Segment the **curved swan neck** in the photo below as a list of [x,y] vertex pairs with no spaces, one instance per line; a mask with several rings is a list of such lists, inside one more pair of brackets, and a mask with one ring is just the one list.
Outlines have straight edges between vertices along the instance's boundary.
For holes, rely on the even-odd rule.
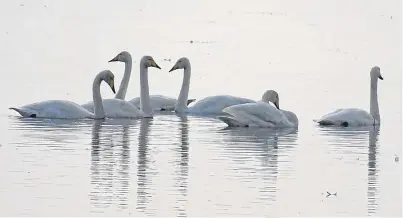
[[148,117],[152,117],[152,108],[150,102],[149,90],[148,79],[148,69],[141,61],[140,64],[140,107],[141,111],[143,111],[147,118]]
[[378,102],[377,92],[378,78],[374,77],[371,77],[370,94],[370,113],[375,120],[379,123],[380,123],[380,118]]
[[125,64],[124,76],[123,77],[120,84],[119,89],[115,96],[116,99],[119,99],[124,100],[127,92],[127,89],[128,87],[131,74],[132,66],[132,60],[131,56],[127,56],[127,60],[124,62]]
[[105,118],[104,107],[103,109],[102,98],[100,92],[100,86],[102,79],[101,80],[101,75],[97,75],[94,80],[93,83],[93,93],[94,111],[94,118],[97,119],[101,119]]
[[182,85],[178,99],[178,100],[175,106],[175,111],[179,111],[183,110],[187,108],[187,104],[189,91],[190,86],[191,68],[190,63],[187,63],[184,69],[184,75]]

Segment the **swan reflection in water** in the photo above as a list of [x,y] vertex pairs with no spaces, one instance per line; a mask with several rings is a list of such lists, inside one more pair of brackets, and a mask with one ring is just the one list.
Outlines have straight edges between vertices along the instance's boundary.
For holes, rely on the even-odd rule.
[[189,131],[188,118],[183,115],[178,115],[179,119],[179,129],[178,133],[180,134],[178,138],[180,139],[179,145],[175,150],[178,155],[179,153],[179,162],[175,162],[177,167],[175,170],[175,175],[177,175],[176,179],[176,186],[179,192],[179,199],[176,200],[177,216],[180,217],[187,217],[186,209],[188,188],[189,164]]
[[[343,127],[319,127],[319,133],[329,138],[328,143],[336,147],[333,148],[333,152],[341,152],[346,159],[349,155],[360,156],[364,153],[368,155],[366,166],[367,164],[367,211],[367,215],[370,216],[376,214],[378,208],[379,190],[380,186],[378,176],[379,171],[377,161],[377,155],[379,146],[378,139],[380,128],[380,126],[372,126],[368,127],[351,127],[347,128]],[[368,140],[368,145],[364,146],[362,142]],[[356,162],[360,161],[359,158],[352,160]]]
[[[272,205],[276,200],[277,183],[279,171],[285,176],[292,168],[286,165],[291,162],[289,156],[293,153],[298,135],[298,129],[294,128],[226,128],[219,131],[225,146],[225,153],[233,162],[232,166],[239,180],[246,183],[253,182],[259,190],[259,200],[266,201],[268,205]],[[283,164],[279,170],[279,162]],[[261,186],[257,181],[261,178]]]
[[[92,131],[91,150],[91,186],[93,186],[89,195],[90,201],[93,206],[95,211],[91,212],[105,212],[105,209],[111,207],[120,209],[122,211],[128,209],[128,205],[130,182],[130,128],[139,121],[136,120],[110,119],[104,120],[94,120]],[[114,139],[116,137],[119,139]]]
[[[150,189],[154,188],[152,184],[151,177],[158,173],[152,167],[150,163],[149,137],[150,127],[152,124],[153,120],[149,119],[141,119],[140,130],[138,140],[138,148],[137,189],[137,210],[143,214],[155,216],[159,212],[154,210],[158,208],[152,208],[152,199],[156,193]],[[177,132],[179,141],[179,146],[174,148],[175,154],[179,154],[179,161],[174,161],[175,169],[175,186],[177,189],[179,194],[177,195],[179,199],[176,199],[175,203],[176,215],[179,217],[185,217],[187,216],[185,208],[187,201],[187,193],[189,166],[188,167],[189,158],[188,125],[188,120],[186,116],[174,115],[173,117],[179,117],[179,122],[172,118],[172,123],[177,123],[179,127]]]
[[66,144],[70,144],[71,140],[75,140],[79,139],[79,135],[83,132],[89,132],[89,126],[90,128],[94,120],[84,119],[79,120],[57,119],[52,119],[30,118],[18,117],[10,116],[9,123],[9,130],[15,131],[21,133],[21,137],[18,137],[19,140],[24,140],[19,142],[13,141],[12,144],[19,144],[23,146],[36,145],[44,145],[50,147],[59,147],[64,150],[69,150],[73,148],[67,148]]
[[152,125],[153,119],[140,119],[140,128],[138,138],[137,171],[137,205],[136,209],[141,212],[146,212],[148,203],[150,203],[152,195],[149,190],[151,182],[150,178],[147,177],[151,172],[146,171],[149,169],[148,166],[149,161],[148,157],[149,149],[148,144],[149,146],[149,141],[148,137],[149,133],[150,125]]

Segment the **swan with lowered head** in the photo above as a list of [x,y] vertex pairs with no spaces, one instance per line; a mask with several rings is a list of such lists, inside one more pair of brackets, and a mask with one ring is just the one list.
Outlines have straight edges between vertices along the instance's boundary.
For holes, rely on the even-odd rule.
[[380,70],[379,66],[374,66],[370,72],[370,113],[364,110],[355,108],[339,109],[323,116],[319,119],[313,121],[321,125],[328,126],[366,126],[380,125],[380,118],[378,102],[377,91],[378,83],[378,79],[383,80]]
[[[262,95],[262,100],[254,103],[239,104],[225,108],[223,112],[228,114],[228,116],[218,116],[217,118],[224,122],[231,127],[261,127],[265,128],[278,127],[287,127],[291,128],[298,127],[298,119],[296,115],[292,112],[283,110],[280,110],[279,103],[279,97],[277,92],[273,90],[268,90]],[[271,106],[270,103],[271,101],[276,107]]]
[[50,100],[29,104],[18,108],[12,107],[8,109],[17,111],[20,115],[24,117],[39,118],[50,118],[73,119],[80,119],[84,118],[101,119],[105,118],[105,114],[104,109],[102,102],[102,98],[100,92],[100,85],[102,81],[105,81],[110,87],[115,94],[114,83],[114,74],[108,70],[104,70],[98,74],[95,78],[93,82],[93,100],[95,103],[95,113],[91,113],[81,106],[73,102],[64,100]]
[[191,66],[189,60],[185,57],[181,57],[175,64],[169,72],[179,69],[184,69],[184,75],[182,85],[178,99],[175,105],[175,112],[180,113],[210,114],[221,114],[223,109],[230,106],[240,104],[256,102],[254,100],[238,97],[227,95],[223,95],[211,96],[204,98],[197,102],[191,107],[187,107],[188,96],[189,92],[190,84],[191,70]]
[[[106,117],[120,117],[130,118],[149,117],[153,117],[152,108],[150,102],[148,82],[148,68],[153,67],[161,69],[154,60],[151,56],[143,56],[140,62],[140,88],[141,102],[140,110],[129,102],[117,98],[111,99],[104,99],[103,102],[105,110]],[[88,111],[92,112],[94,107],[92,106],[94,102],[89,102],[82,106],[85,107]],[[126,87],[122,88],[122,94],[123,98],[126,94],[127,88],[127,83],[126,82],[122,85]],[[120,53],[118,56],[110,61],[117,61],[117,59],[124,58]],[[117,116],[117,115],[122,113],[126,114],[123,116],[121,115]],[[132,63],[131,62],[126,63]]]

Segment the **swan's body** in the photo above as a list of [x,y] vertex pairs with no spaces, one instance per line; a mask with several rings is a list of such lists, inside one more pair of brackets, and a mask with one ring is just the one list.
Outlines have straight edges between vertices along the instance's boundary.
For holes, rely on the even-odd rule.
[[321,118],[318,120],[314,120],[317,122],[322,125],[344,126],[369,126],[379,124],[367,111],[359,109],[353,108],[349,108],[347,109],[339,109],[335,111],[325,115]]
[[101,119],[105,117],[104,109],[102,103],[102,99],[100,93],[100,84],[102,81],[106,81],[114,92],[114,76],[112,72],[108,70],[106,70],[99,73],[95,78],[93,84],[93,99],[95,103],[95,114],[88,111],[81,106],[75,103],[70,101],[60,100],[52,100],[44,101],[36,103],[29,104],[18,108],[13,107],[9,108],[16,111],[23,117],[48,118],[75,119],[90,118]]
[[[145,56],[141,59],[140,64],[140,92],[143,98],[138,100],[143,101],[143,108],[141,107],[138,108],[129,102],[124,100],[126,93],[128,84],[127,80],[131,77],[126,75],[131,72],[126,70],[127,69],[131,69],[131,56],[126,52],[122,52],[108,62],[119,61],[125,62],[125,76],[122,80],[119,90],[114,99],[105,99],[103,100],[105,112],[106,117],[115,118],[133,118],[148,117],[152,117],[152,108],[150,104],[150,100],[148,84],[148,67],[155,67],[161,69],[150,56]],[[88,103],[81,105],[86,109],[92,113],[94,109],[93,102],[88,102]],[[124,99],[118,99],[118,97],[122,98]]]
[[88,111],[81,106],[73,102],[64,100],[48,100],[44,101],[30,104],[17,108],[11,107],[10,109],[17,111],[20,115],[24,117],[41,118],[55,118],[70,119],[93,118],[94,114]]
[[353,108],[345,109],[339,109],[323,116],[319,120],[313,120],[321,125],[342,126],[365,126],[380,125],[380,119],[378,102],[377,93],[377,89],[378,79],[384,80],[380,72],[380,68],[375,66],[371,70],[370,75],[371,79],[370,92],[370,113],[364,110],[360,109]]
[[254,100],[245,98],[228,95],[215,95],[217,96],[212,96],[206,97],[195,103],[192,107],[184,108],[177,108],[176,110],[179,112],[184,112],[198,114],[221,114],[223,111],[223,109],[234,105],[250,103],[256,102]]
[[191,66],[189,60],[184,57],[178,60],[169,72],[179,69],[184,69],[184,75],[182,85],[178,99],[175,105],[175,112],[180,113],[210,114],[221,114],[223,109],[227,107],[235,105],[255,102],[254,100],[238,97],[227,95],[223,95],[211,96],[204,98],[197,102],[191,107],[188,107],[188,97],[190,85],[191,70]]
[[[228,107],[222,111],[228,114],[227,116],[218,116],[217,118],[224,122],[231,127],[260,127],[264,128],[279,127],[298,127],[298,120],[297,116],[293,113],[289,111],[283,111],[279,109],[279,98],[277,92],[271,90],[267,90],[264,94],[261,101],[253,103],[240,104]],[[269,102],[273,102],[276,107],[271,106]]]
[[[133,105],[128,102],[124,100],[118,99],[114,98],[116,99],[103,99],[103,101],[102,101],[105,113],[105,116],[109,118],[140,118],[145,116],[145,114],[140,110]],[[92,113],[93,113],[94,109],[94,105],[92,101],[82,105],[83,108]]]
[[[174,111],[176,103],[177,103],[177,99],[161,95],[150,95],[150,101],[151,107],[153,110],[154,111]],[[136,97],[129,101],[132,104],[137,108],[140,108],[140,97]],[[187,105],[195,101],[195,99],[188,99],[187,104]]]

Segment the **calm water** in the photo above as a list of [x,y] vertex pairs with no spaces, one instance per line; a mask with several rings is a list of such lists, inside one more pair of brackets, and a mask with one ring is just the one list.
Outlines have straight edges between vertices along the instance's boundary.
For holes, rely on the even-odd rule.
[[[3,77],[0,89],[0,215],[5,216],[149,216],[352,216],[402,216],[401,165],[402,142],[401,135],[402,9],[401,1],[350,0],[266,1],[161,1],[38,1],[1,1],[0,62]],[[190,59],[192,66],[190,97],[200,99],[208,95],[227,94],[259,99],[266,89],[274,89],[279,93],[282,107],[297,114],[300,121],[299,130],[242,129],[227,129],[225,124],[215,119],[192,116],[180,117],[173,113],[159,114],[152,119],[134,120],[76,121],[20,118],[6,108],[49,99],[67,99],[81,104],[91,99],[92,78],[102,69],[112,69],[119,83],[123,73],[123,63],[106,63],[122,50],[130,51],[135,61],[127,98],[139,96],[138,62],[142,55],[148,54],[154,57],[163,70],[150,69],[150,94],[178,95],[182,80],[182,71],[167,72],[178,58],[185,56]],[[311,120],[340,107],[357,107],[369,110],[369,70],[374,65],[380,65],[384,80],[379,82],[379,99],[382,124],[381,128],[321,128]],[[114,96],[104,83],[101,88],[104,99]]]

